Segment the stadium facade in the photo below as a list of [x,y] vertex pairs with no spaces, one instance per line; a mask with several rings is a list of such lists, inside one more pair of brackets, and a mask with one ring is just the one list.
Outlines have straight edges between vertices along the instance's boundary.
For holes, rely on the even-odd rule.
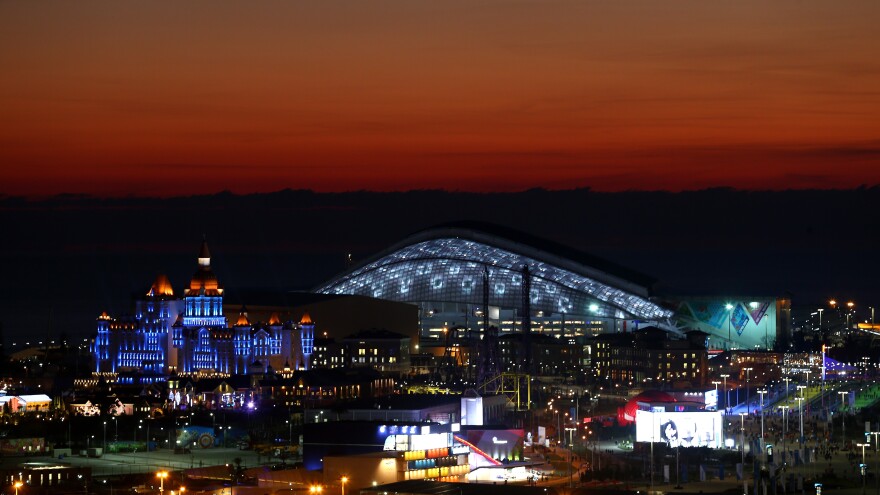
[[[314,291],[327,294],[353,294],[415,304],[420,308],[420,342],[443,341],[449,329],[481,331],[486,321],[484,311],[488,311],[488,322],[502,333],[516,333],[529,323],[531,332],[562,336],[587,336],[605,332],[623,331],[647,324],[675,329],[671,322],[674,312],[653,302],[651,291],[654,282],[651,278],[573,249],[518,232],[484,224],[460,223],[442,226],[418,232],[320,286]],[[523,318],[526,310],[530,319]]]

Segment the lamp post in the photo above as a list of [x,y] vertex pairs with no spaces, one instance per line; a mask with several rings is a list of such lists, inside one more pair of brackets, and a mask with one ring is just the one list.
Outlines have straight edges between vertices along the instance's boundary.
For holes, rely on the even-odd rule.
[[720,377],[722,378],[723,382],[723,386],[725,393],[725,399],[724,403],[725,413],[726,415],[726,409],[729,405],[728,400],[728,392],[727,388],[726,383],[727,378],[731,375],[728,374],[721,374]]
[[748,495],[747,485],[745,471],[745,436],[744,421],[745,413],[740,413],[741,419],[741,459],[743,483],[743,495]]
[[340,480],[341,484],[341,495],[345,495],[345,484],[348,480],[348,477],[344,476],[342,476]]
[[160,480],[160,486],[159,490],[160,494],[161,495],[164,490],[164,479],[168,477],[168,472],[166,471],[158,471],[156,475]]
[[785,381],[786,385],[785,394],[786,392],[786,403],[788,402],[789,398],[789,383],[791,380],[791,378],[787,376],[784,379],[783,377],[783,381]]
[[557,416],[557,447],[562,444],[561,419],[560,411],[558,409],[554,409],[555,413]]
[[803,442],[804,435],[803,426],[803,410],[802,405],[805,397],[799,397],[795,399],[799,402],[799,432],[800,436],[799,438],[799,442]]
[[718,385],[722,382],[717,381],[713,381],[711,382],[714,386],[715,384],[716,400],[716,410],[719,410],[721,401],[720,401],[718,393]]
[[650,449],[650,492],[654,493],[654,448],[653,448],[656,437],[656,413],[652,413],[652,429]]
[[787,417],[786,412],[791,407],[787,405],[779,406],[782,411],[783,415],[783,459],[786,455],[787,449],[786,441],[787,433]]
[[570,428],[568,427],[564,429],[569,433],[569,460],[568,464],[569,478],[569,488],[572,488],[573,483],[572,464],[572,456],[573,434],[576,428]]
[[16,481],[14,484],[15,491],[15,495],[18,495],[18,492],[19,488],[23,486],[23,483],[20,481]]
[[[867,466],[865,462],[865,448],[871,444],[865,443],[860,443],[856,446],[862,448],[862,461],[860,465],[861,473],[863,481],[862,494],[865,495],[866,483],[866,472]],[[866,436],[868,435],[866,432]]]
[[849,301],[845,304],[847,305],[846,318],[846,332],[849,333],[851,329],[850,326],[850,317],[852,313],[852,308],[854,307],[854,303],[851,301]]
[[747,391],[746,404],[746,412],[749,413],[750,411],[749,387],[749,372],[753,370],[753,368],[751,367],[742,368],[744,372],[745,370],[746,376],[746,387]]
[[[878,439],[880,439],[880,431],[873,431],[868,434],[874,435],[875,439],[875,455],[878,451]],[[875,456],[875,470],[880,472],[880,456]],[[876,484],[877,494],[880,495],[880,476],[875,476]]]
[[105,420],[103,423],[103,451],[106,451],[106,431],[107,423]]
[[292,445],[292,424],[290,420],[286,420],[287,425],[288,423],[289,429],[289,445]]
[[733,305],[729,304],[724,305],[726,310],[727,310],[728,314],[728,350],[732,349],[731,328],[731,322]]
[[848,393],[844,391],[839,391],[838,394],[841,395],[841,403],[840,410],[841,414],[842,430],[842,448],[846,449],[845,448],[845,415],[843,411],[844,403],[844,398]]
[[765,452],[764,423],[764,395],[768,392],[765,390],[759,390],[758,393],[760,396],[761,423],[761,438],[760,447],[762,456],[766,455]]
[[118,419],[115,415],[113,418],[114,422],[115,430],[114,442],[118,442]]

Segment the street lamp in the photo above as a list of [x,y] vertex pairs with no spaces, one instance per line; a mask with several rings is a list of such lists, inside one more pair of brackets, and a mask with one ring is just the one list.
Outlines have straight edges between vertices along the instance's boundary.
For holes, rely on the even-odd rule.
[[732,316],[731,311],[733,309],[733,305],[726,303],[725,308],[728,312],[728,350],[730,350],[732,346],[731,331],[731,320]]
[[107,421],[104,421],[103,424],[103,451],[106,451],[106,431]]
[[795,399],[799,402],[799,429],[800,435],[799,442],[804,442],[803,419],[803,408],[802,406],[805,399],[804,397],[799,397]]
[[747,368],[743,368],[743,372],[744,370],[746,374],[746,387],[747,391],[746,410],[747,413],[750,412],[749,386],[749,372],[753,370],[752,366]]
[[160,494],[163,492],[164,488],[164,479],[168,477],[168,472],[166,471],[160,471],[156,473],[156,475],[160,480],[160,486],[159,490]]
[[850,301],[846,303],[847,308],[846,315],[846,332],[849,333],[851,329],[850,326],[850,318],[854,304],[852,301]]
[[845,415],[843,411],[844,403],[844,397],[849,393],[845,391],[838,391],[838,394],[841,395],[841,403],[840,410],[841,414],[842,430],[842,448],[846,449],[845,448]]
[[727,388],[726,383],[727,378],[731,375],[728,374],[721,374],[720,377],[722,378],[723,382],[723,386],[725,393],[725,399],[724,403],[725,413],[726,415],[726,409],[729,405],[728,400],[728,392]]
[[791,378],[787,376],[786,377],[782,379],[785,381],[786,385],[786,390],[785,388],[786,396],[786,403],[788,402],[789,398],[789,383],[791,380]]
[[322,493],[322,486],[318,485],[314,485],[310,486],[309,491],[312,494],[318,494]]
[[341,495],[345,495],[345,483],[348,482],[348,477],[344,476],[342,476],[340,482],[341,480]]
[[764,433],[764,396],[767,392],[767,390],[759,390],[758,392],[760,396],[761,421],[761,437],[760,448],[763,456],[765,449],[764,442],[765,444]]
[[15,495],[18,495],[18,492],[19,488],[23,486],[23,483],[20,481],[18,481],[14,483],[15,493]]
[[855,445],[862,448],[862,461],[860,465],[861,474],[863,479],[863,485],[862,494],[865,495],[866,481],[866,472],[867,466],[865,462],[865,448],[871,444],[865,443],[860,443]]
[[560,412],[558,409],[554,409],[554,411],[557,416],[557,447],[562,444],[561,422],[560,417]]
[[744,420],[746,413],[738,413],[741,417],[741,457],[743,484],[743,495],[748,495],[748,492],[745,471],[745,437]]
[[568,464],[569,478],[569,488],[572,488],[573,481],[572,466],[572,458],[573,434],[576,428],[566,427],[565,430],[569,432],[569,460]]
[[786,455],[787,451],[786,443],[787,431],[787,416],[786,414],[788,409],[791,407],[787,405],[783,405],[778,408],[781,409],[783,414],[783,459]]
[[[727,410],[726,410],[728,403],[727,389],[726,384],[726,379],[730,376],[727,374],[721,374],[720,376],[723,380],[723,385],[725,394],[724,407],[723,411],[725,416],[727,415]],[[721,436],[721,445],[723,449],[725,444],[724,439],[725,431],[724,424],[722,421]]]
[[288,424],[289,428],[289,445],[292,445],[292,424],[290,420],[287,420],[286,423]]

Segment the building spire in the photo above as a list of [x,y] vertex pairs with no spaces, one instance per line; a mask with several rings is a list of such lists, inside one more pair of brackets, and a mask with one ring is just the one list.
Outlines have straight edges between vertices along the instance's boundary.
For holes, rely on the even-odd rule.
[[206,239],[203,239],[203,243],[202,243],[198,259],[198,263],[200,267],[206,268],[210,268],[210,260],[211,256],[208,247]]

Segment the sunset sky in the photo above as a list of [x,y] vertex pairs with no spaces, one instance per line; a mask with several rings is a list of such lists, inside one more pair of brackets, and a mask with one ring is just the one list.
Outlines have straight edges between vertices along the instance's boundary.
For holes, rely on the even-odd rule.
[[176,195],[230,190],[241,193],[303,188],[319,191],[436,189],[486,191],[584,187],[605,191],[734,187],[747,189],[840,188],[880,184],[880,3],[876,0],[830,2],[826,0],[772,1],[375,1],[38,2],[21,0],[0,2],[0,194],[39,196],[66,192],[102,195]]

